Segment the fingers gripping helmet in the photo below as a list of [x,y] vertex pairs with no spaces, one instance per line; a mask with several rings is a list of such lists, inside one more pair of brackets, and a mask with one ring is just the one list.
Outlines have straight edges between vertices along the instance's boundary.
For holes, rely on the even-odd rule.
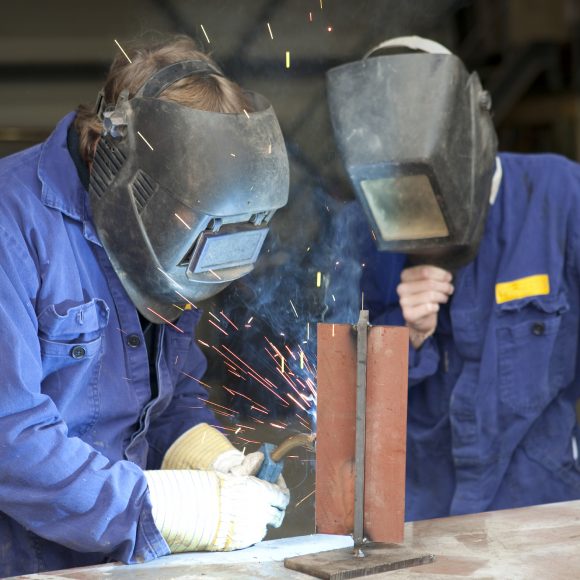
[[193,109],[159,97],[164,90],[181,79],[194,75],[222,75],[221,71],[207,61],[189,60],[167,66],[150,77],[131,99],[124,91],[115,104],[108,106],[101,101],[98,108],[104,128],[93,158],[89,189],[92,216],[101,241],[127,293],[143,316],[154,322],[176,320],[185,304],[207,299],[252,270],[268,231],[268,224],[276,210],[287,203],[289,174],[285,145],[275,113],[264,97],[254,93],[245,93],[253,110],[232,114]]

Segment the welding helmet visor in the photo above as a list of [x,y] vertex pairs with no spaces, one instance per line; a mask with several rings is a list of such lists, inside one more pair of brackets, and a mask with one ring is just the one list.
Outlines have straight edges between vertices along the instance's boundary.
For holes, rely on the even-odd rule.
[[[477,73],[469,74],[461,60],[437,43],[416,37],[405,37],[384,42],[367,53],[362,59],[327,71],[329,108],[336,141],[356,194],[364,209],[375,235],[379,249],[417,255],[422,260],[450,268],[461,266],[474,256],[483,231],[495,165],[497,141],[490,114],[490,96],[482,88]],[[391,52],[370,58],[378,50]]]
[[264,97],[254,93],[245,94],[253,109],[236,114],[211,112],[190,108],[159,97],[163,90],[180,79],[193,75],[222,74],[205,61],[183,61],[165,68],[153,75],[131,99],[122,94],[114,107],[101,107],[104,129],[93,160],[89,189],[92,216],[101,241],[127,293],[143,316],[154,322],[176,319],[185,305],[209,298],[252,270],[268,231],[268,224],[275,211],[287,203],[289,182],[288,161],[283,138],[275,113]]

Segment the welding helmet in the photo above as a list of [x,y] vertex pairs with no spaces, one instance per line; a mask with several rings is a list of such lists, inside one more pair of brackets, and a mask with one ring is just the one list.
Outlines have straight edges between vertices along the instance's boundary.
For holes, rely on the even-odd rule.
[[461,60],[438,43],[417,37],[403,37],[384,42],[367,53],[361,60],[334,68],[327,72],[329,108],[337,145],[358,198],[371,225],[379,249],[409,254],[417,262],[431,263],[450,269],[461,267],[474,257],[482,235],[489,203],[497,146],[497,139],[490,114],[491,102],[489,94],[483,90],[478,75],[467,71]]
[[99,103],[98,108],[104,127],[92,164],[89,190],[92,216],[101,241],[127,293],[141,314],[153,322],[171,321],[177,318],[185,305],[209,298],[252,270],[268,231],[268,225],[275,211],[287,203],[289,182],[288,160],[282,134],[274,111],[264,97],[254,93],[245,93],[253,109],[236,114],[193,109],[158,97],[166,88],[183,78],[195,75],[223,75],[219,69],[206,61],[189,60],[167,66],[150,77],[131,99],[125,91],[114,105]]

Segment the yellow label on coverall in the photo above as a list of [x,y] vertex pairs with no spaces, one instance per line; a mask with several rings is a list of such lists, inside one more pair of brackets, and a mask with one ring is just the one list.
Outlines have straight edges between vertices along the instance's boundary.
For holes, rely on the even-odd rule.
[[495,288],[496,298],[496,302],[499,304],[514,300],[520,299],[532,296],[547,295],[550,291],[549,276],[545,274],[540,274],[526,277],[511,281],[497,284]]

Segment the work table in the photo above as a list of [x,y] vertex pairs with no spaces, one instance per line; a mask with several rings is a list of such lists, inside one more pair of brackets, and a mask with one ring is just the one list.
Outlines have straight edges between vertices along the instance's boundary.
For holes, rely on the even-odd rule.
[[[508,578],[513,579],[552,578],[560,580],[580,578],[580,501],[575,501],[415,522],[405,524],[405,546],[421,554],[434,554],[437,561],[422,566],[374,575],[375,579],[408,578],[444,579],[473,578]],[[79,580],[102,578],[174,579],[213,578],[237,580],[262,578],[304,580],[312,577],[283,568],[283,557],[346,546],[351,541],[349,537],[314,535],[265,542],[239,552],[187,554],[173,555],[149,563],[130,566],[112,564],[30,575],[20,578],[49,579],[72,578]]]

